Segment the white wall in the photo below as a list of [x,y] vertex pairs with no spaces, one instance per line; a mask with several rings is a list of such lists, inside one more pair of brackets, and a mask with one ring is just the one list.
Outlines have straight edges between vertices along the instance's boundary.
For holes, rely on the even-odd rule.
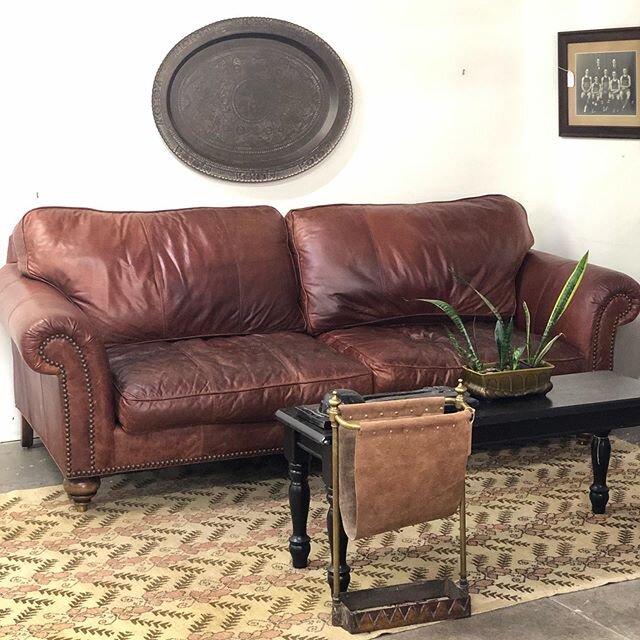
[[[608,28],[640,25],[640,5],[637,0],[619,0],[603,3],[598,0],[538,0],[523,3],[523,46],[525,55],[522,73],[527,86],[522,137],[522,155],[523,201],[529,212],[537,246],[549,251],[576,258],[589,248],[591,262],[619,270],[640,280],[640,265],[637,242],[640,235],[640,140],[590,139],[560,138],[557,134],[557,74],[553,70],[557,63],[557,31]],[[615,370],[638,378],[640,374],[640,319],[621,328],[615,350]]]
[[[25,0],[0,5],[0,54],[4,64],[0,115],[4,130],[0,172],[0,252],[20,215],[35,205],[74,205],[110,209],[147,209],[205,205],[268,203],[285,212],[291,207],[333,202],[411,202],[496,192],[508,194],[526,204],[539,248],[576,256],[590,247],[594,262],[610,265],[640,278],[631,247],[637,230],[638,185],[631,172],[638,167],[638,141],[565,140],[557,137],[556,32],[562,30],[638,24],[637,0],[602,3],[568,0],[553,5],[550,0],[452,0],[446,4],[413,0],[305,3],[288,0],[236,0],[233,4],[206,1],[89,3],[78,0]],[[312,170],[279,183],[251,185],[218,181],[193,171],[170,154],[156,130],[150,107],[151,84],[164,54],[183,36],[213,21],[243,15],[262,15],[289,20],[309,28],[328,41],[347,65],[354,89],[354,111],[347,133],[332,154]],[[0,335],[0,440],[17,438],[17,415],[13,409],[9,341]],[[623,333],[618,356],[621,370],[640,375],[637,354],[638,323]]]

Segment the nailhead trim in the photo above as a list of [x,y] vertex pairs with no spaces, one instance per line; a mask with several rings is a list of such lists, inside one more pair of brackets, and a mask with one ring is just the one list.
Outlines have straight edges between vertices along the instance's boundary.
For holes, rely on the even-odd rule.
[[[625,316],[631,311],[633,304],[631,299],[626,293],[618,293],[610,296],[605,305],[601,305],[601,310],[597,317],[594,330],[595,338],[593,342],[592,365],[592,369],[595,369],[597,362],[597,346],[599,341],[602,319],[609,305],[617,298],[624,298],[627,302],[627,307],[621,313],[617,315],[614,321],[614,329],[616,329]],[[608,361],[608,369],[612,369],[613,365],[615,338],[615,330],[611,336],[609,348]]]
[[71,337],[64,334],[55,334],[46,338],[38,348],[38,354],[46,363],[59,369],[59,373],[63,397],[64,426],[65,438],[66,468],[67,475],[73,474],[72,467],[71,438],[71,416],[67,373],[64,365],[60,362],[49,358],[45,352],[46,347],[54,340],[63,340],[69,342],[75,350],[80,360],[88,402],[88,430],[90,457],[90,470],[82,473],[89,475],[96,475],[95,432],[95,402],[93,396],[93,391],[86,357],[79,344]]
[[82,471],[74,472],[73,477],[76,478],[95,475],[107,475],[122,472],[176,466],[193,463],[224,459],[229,459],[245,457],[249,457],[254,454],[282,453],[283,449],[280,447],[242,451],[224,454],[218,454],[203,456],[156,461],[138,464],[96,469],[89,471]]
[[[86,357],[79,344],[71,337],[64,334],[55,334],[46,338],[38,348],[38,354],[46,363],[59,369],[63,398],[66,464],[67,470],[66,476],[77,478],[89,476],[104,475],[125,471],[131,471],[180,465],[222,459],[245,457],[256,454],[282,453],[282,448],[273,448],[250,450],[231,453],[156,461],[133,465],[127,465],[96,469],[95,438],[95,402],[93,396],[93,390]],[[54,340],[64,340],[72,344],[80,360],[88,399],[88,428],[90,455],[90,470],[72,472],[71,435],[70,431],[71,417],[67,373],[64,365],[57,360],[53,360],[46,355],[45,349]]]
[[[263,454],[281,452],[281,448],[262,449],[190,458],[183,458],[132,465],[96,469],[95,438],[95,417],[93,391],[86,358],[79,344],[72,337],[62,334],[55,334],[46,338],[41,344],[38,350],[39,355],[46,363],[59,369],[63,394],[66,463],[68,475],[78,477],[112,473],[170,466],[247,456],[256,453]],[[90,464],[90,470],[73,473],[70,437],[70,423],[71,419],[67,378],[67,374],[64,365],[47,357],[44,349],[55,339],[62,339],[72,344],[80,359],[88,397]],[[625,298],[628,304],[626,308],[614,320],[615,328],[632,308],[632,300],[627,294],[619,293],[611,296],[602,307],[596,321],[594,347],[592,358],[592,368],[596,367],[597,351],[596,346],[598,342],[602,319],[606,310],[615,298]],[[615,343],[615,332],[610,340],[608,368],[612,369]]]

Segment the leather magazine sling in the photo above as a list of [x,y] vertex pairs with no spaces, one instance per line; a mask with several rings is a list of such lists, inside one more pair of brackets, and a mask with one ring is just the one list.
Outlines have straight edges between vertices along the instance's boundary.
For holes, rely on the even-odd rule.
[[[342,405],[339,432],[339,490],[340,510],[345,531],[350,539],[356,539],[449,516],[456,512],[463,499],[466,467],[471,450],[472,409],[467,408],[451,413],[445,413],[445,397],[436,397]],[[350,429],[347,423],[360,426]]]

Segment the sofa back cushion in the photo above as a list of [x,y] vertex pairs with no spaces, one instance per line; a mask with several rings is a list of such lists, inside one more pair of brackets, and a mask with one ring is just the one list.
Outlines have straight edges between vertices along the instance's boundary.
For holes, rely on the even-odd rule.
[[512,313],[516,307],[515,278],[525,255],[534,242],[525,212],[520,204],[505,196],[493,195],[453,201],[407,205],[333,205],[294,210],[286,215],[290,241],[297,264],[301,286],[301,301],[309,331],[316,334],[338,328],[389,320],[442,316],[435,307],[416,298],[435,298],[451,302],[463,315],[488,316],[492,314],[470,289],[454,281],[451,270],[467,278],[503,312]]
[[24,275],[44,281],[54,286],[83,310],[108,342],[143,341],[201,336],[231,335],[286,330],[302,330],[304,326],[297,302],[297,287],[283,217],[271,207],[204,208],[150,212],[112,212],[67,208],[40,208],[28,212],[15,229],[12,239],[19,268]]

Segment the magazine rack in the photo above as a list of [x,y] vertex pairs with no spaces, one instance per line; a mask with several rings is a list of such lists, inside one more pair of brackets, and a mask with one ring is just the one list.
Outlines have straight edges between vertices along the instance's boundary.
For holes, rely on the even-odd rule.
[[464,400],[465,388],[459,380],[455,398],[430,397],[341,405],[337,392],[332,393],[328,411],[332,426],[333,498],[333,558],[339,557],[339,523],[341,519],[348,538],[357,539],[406,526],[450,516],[458,510],[460,515],[460,578],[458,584],[449,579],[437,579],[341,593],[338,572],[333,573],[332,622],[352,633],[376,631],[409,625],[470,616],[471,607],[466,574],[465,481],[466,464],[471,450],[471,433],[474,411]]

